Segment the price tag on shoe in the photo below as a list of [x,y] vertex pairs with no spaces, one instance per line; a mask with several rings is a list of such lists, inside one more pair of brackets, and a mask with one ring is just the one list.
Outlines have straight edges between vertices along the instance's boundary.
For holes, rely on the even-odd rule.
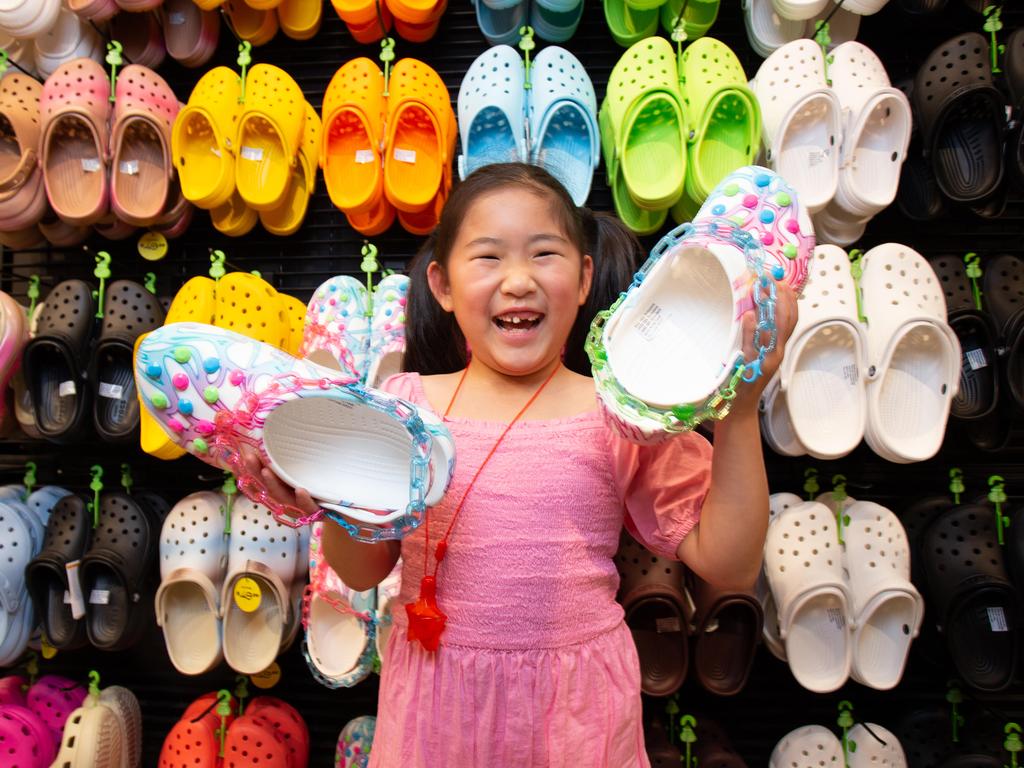
[[233,591],[234,599],[237,606],[243,611],[250,614],[259,608],[261,600],[261,591],[259,586],[252,578],[246,577],[242,577],[237,581]]

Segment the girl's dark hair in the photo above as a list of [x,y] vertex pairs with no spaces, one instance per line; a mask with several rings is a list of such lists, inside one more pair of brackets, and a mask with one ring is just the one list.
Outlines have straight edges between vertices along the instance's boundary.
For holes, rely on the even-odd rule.
[[467,364],[466,343],[452,313],[445,312],[432,295],[427,278],[427,269],[432,260],[445,268],[460,226],[473,202],[485,193],[512,186],[523,188],[550,199],[566,235],[582,254],[590,254],[594,264],[592,284],[587,300],[580,309],[567,341],[564,360],[566,366],[577,373],[590,376],[590,366],[583,346],[591,323],[596,313],[610,306],[631,281],[641,257],[641,247],[635,236],[615,217],[576,206],[563,186],[542,167],[522,163],[504,163],[484,166],[455,187],[443,211],[438,227],[428,238],[411,263],[407,308],[405,370],[427,375],[455,372]]

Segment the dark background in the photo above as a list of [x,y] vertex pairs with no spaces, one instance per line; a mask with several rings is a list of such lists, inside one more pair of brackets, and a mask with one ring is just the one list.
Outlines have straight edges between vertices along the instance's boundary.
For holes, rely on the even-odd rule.
[[[851,699],[858,717],[894,728],[905,712],[944,703],[945,683],[955,672],[941,645],[917,641],[903,683],[892,692],[880,693],[851,682],[836,694],[816,696],[798,687],[786,667],[761,648],[748,688],[733,699],[716,699],[689,679],[679,696],[683,710],[720,719],[750,766],[764,766],[776,741],[793,728],[814,722],[834,727],[837,702]],[[186,279],[209,269],[209,248],[224,249],[231,267],[259,271],[278,289],[306,301],[317,286],[331,275],[358,274],[362,239],[331,204],[321,181],[304,225],[293,237],[279,238],[266,234],[259,225],[244,238],[226,238],[211,228],[207,213],[199,210],[188,233],[171,244],[167,257],[156,263],[146,262],[135,252],[136,237],[115,244],[95,238],[89,247],[110,251],[114,278],[141,279],[147,270],[158,274],[158,293],[169,300]],[[1009,448],[993,455],[977,451],[952,428],[942,452],[935,460],[905,467],[886,463],[864,447],[838,462],[779,458],[766,449],[772,490],[801,491],[804,468],[817,466],[825,490],[836,472],[846,475],[851,496],[876,500],[898,512],[916,498],[946,491],[948,467],[963,467],[968,498],[983,492],[988,474],[1004,475],[1008,494],[1024,496],[1024,432],[1015,429]],[[202,678],[181,677],[168,661],[160,632],[155,628],[146,641],[131,650],[113,655],[91,650],[62,654],[42,665],[42,672],[62,672],[83,680],[89,668],[100,670],[103,684],[124,683],[138,695],[144,712],[144,766],[155,766],[163,738],[189,702],[206,691],[234,686],[234,673],[225,665]],[[35,441],[0,441],[0,481],[19,482],[26,459],[39,462],[39,480],[82,491],[89,485],[88,465],[102,463],[108,479],[116,480],[121,461],[132,462],[137,487],[158,490],[172,503],[192,491],[220,485],[208,467],[189,457],[168,464],[147,457],[134,447],[119,449],[96,442],[63,448]],[[886,241],[905,242],[927,256],[978,251],[984,262],[998,253],[1024,254],[1024,195],[1014,189],[1003,217],[985,220],[966,210],[953,210],[936,223],[909,222],[894,206],[873,221],[859,247],[866,249]],[[337,733],[351,717],[376,712],[377,676],[352,689],[330,690],[317,684],[308,671],[297,644],[280,659],[284,677],[272,692],[294,704],[308,721],[312,737],[311,766],[332,766]],[[877,15],[864,18],[858,39],[879,53],[894,82],[911,75],[934,47],[956,33],[981,29],[982,19],[953,0],[939,17],[922,21],[903,14],[894,2]],[[280,65],[294,77],[318,112],[328,80],[342,63],[358,55],[376,56],[378,47],[355,44],[327,2],[323,26],[313,41],[295,42],[280,34],[269,44],[253,51],[253,61]],[[477,29],[470,0],[453,0],[434,41],[419,46],[397,38],[396,55],[420,58],[440,72],[454,103],[462,76],[487,43]],[[27,274],[42,274],[42,296],[61,279],[79,277],[92,281],[93,258],[81,249],[0,252],[0,288],[24,301]],[[600,5],[588,0],[583,21],[575,37],[565,45],[586,65],[601,101],[610,70],[622,52],[607,31]],[[748,47],[739,0],[723,0],[719,19],[708,33],[733,47],[751,78],[762,60]],[[1024,687],[1018,683],[1006,694],[967,697],[968,729],[1005,716],[1024,717]],[[217,55],[204,69],[187,71],[169,59],[160,69],[183,103],[203,71],[219,63],[234,67],[235,40],[224,26]],[[384,267],[402,270],[420,242],[396,225],[387,234],[374,238]],[[602,167],[596,175],[589,203],[596,211],[612,209]],[[1024,23],[1024,8],[1017,0],[1005,3],[1003,36]],[[647,701],[649,712],[661,712],[663,702]]]

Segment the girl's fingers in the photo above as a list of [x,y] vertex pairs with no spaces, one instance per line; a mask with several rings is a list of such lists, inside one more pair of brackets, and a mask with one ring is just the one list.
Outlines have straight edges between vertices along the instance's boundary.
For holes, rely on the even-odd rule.
[[319,505],[314,501],[309,493],[304,489],[296,489],[296,506],[308,514],[315,514],[319,509]]
[[280,479],[268,468],[264,467],[259,473],[269,494],[280,501],[290,504],[294,504],[295,494],[293,490],[280,481]]

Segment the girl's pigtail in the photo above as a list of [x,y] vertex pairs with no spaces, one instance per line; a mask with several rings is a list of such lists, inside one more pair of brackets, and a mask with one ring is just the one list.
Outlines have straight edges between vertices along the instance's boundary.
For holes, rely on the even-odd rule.
[[593,261],[593,275],[591,288],[587,300],[580,310],[568,337],[564,359],[565,366],[582,375],[591,376],[591,370],[584,346],[592,322],[597,313],[609,307],[630,284],[643,256],[642,248],[636,237],[618,218],[606,213],[594,213],[584,207],[579,209],[588,251]]
[[434,257],[435,237],[432,233],[428,238],[414,258],[410,266],[410,282],[406,310],[406,349],[403,364],[403,371],[429,375],[448,373],[460,370],[466,366],[466,343],[452,313],[445,312],[433,296],[427,278],[427,268]]

